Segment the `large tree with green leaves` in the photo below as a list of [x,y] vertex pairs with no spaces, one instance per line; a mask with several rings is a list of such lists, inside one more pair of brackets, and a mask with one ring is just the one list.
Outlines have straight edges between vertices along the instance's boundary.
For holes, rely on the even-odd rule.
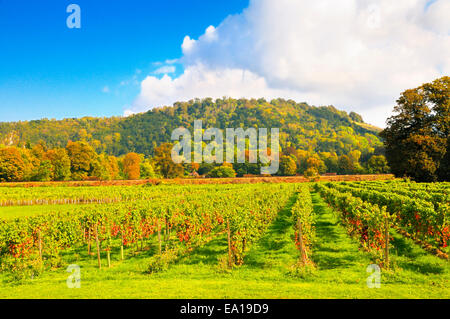
[[282,156],[280,159],[280,166],[279,175],[286,176],[292,176],[296,174],[297,168],[296,162],[293,156],[292,155],[290,156]]
[[83,141],[75,142],[69,141],[66,147],[67,153],[70,159],[71,165],[72,178],[76,180],[81,180],[87,178],[91,174],[94,169],[94,163],[98,156],[92,147],[87,142]]
[[387,161],[384,155],[374,155],[368,160],[367,165],[367,169],[368,173],[375,174],[384,174],[389,173],[390,169],[388,165]]
[[232,167],[228,166],[219,166],[217,167],[216,167],[209,172],[207,176],[209,177],[216,178],[231,178],[236,176],[236,173]]
[[182,164],[177,164],[172,160],[171,153],[173,145],[172,143],[164,143],[159,146],[155,148],[155,152],[154,161],[156,168],[163,177],[167,178],[171,178],[182,177],[184,173],[184,169]]
[[449,150],[450,116],[450,77],[445,76],[430,83],[424,84],[418,88],[406,90],[397,101],[394,111],[396,114],[388,119],[386,129],[379,134],[385,139],[386,156],[393,173],[399,176],[409,176],[418,181],[429,182],[439,180],[449,180],[450,164]]
[[55,181],[61,181],[69,179],[71,174],[71,162],[69,156],[64,148],[55,148],[57,149],[48,150],[45,155],[45,159],[49,160],[51,164],[51,179]]

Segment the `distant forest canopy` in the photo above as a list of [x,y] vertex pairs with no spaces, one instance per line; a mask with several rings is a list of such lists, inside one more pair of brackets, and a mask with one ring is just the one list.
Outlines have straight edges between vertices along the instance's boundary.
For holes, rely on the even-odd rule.
[[48,148],[65,147],[69,141],[87,141],[97,153],[105,153],[118,156],[134,152],[152,156],[155,147],[165,142],[170,142],[171,131],[179,127],[193,128],[194,120],[203,120],[203,128],[216,127],[221,129],[242,127],[246,128],[253,127],[280,128],[281,145],[283,149],[289,146],[314,153],[325,152],[335,152],[339,156],[358,149],[364,156],[375,152],[383,144],[377,134],[381,129],[365,124],[359,114],[340,111],[332,106],[316,107],[288,100],[279,99],[268,102],[263,99],[218,99],[214,101],[210,98],[175,103],[173,107],[162,107],[128,117],[95,118],[87,117],[76,119],[52,120],[44,119],[40,120],[4,123],[0,122],[0,144],[19,147],[32,146],[44,142]]
[[111,179],[161,177],[178,177],[189,174],[216,177],[242,176],[248,174],[259,174],[260,164],[208,164],[176,165],[170,160],[171,132],[179,127],[193,128],[194,120],[203,120],[203,128],[216,127],[221,129],[230,128],[279,128],[281,152],[279,175],[303,174],[313,176],[322,173],[356,174],[361,173],[388,173],[389,169],[384,154],[383,144],[378,135],[380,129],[364,123],[359,113],[340,111],[332,106],[315,107],[289,100],[278,99],[268,102],[263,99],[216,99],[207,98],[175,103],[173,107],[163,107],[128,117],[96,118],[88,117],[77,119],[27,121],[10,123],[0,123],[0,181]]

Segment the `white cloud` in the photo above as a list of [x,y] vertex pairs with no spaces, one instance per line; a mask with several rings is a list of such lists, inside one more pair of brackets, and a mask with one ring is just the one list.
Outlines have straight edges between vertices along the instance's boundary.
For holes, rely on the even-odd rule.
[[166,61],[165,59],[165,64],[170,64],[168,65],[178,63],[178,59],[167,59]]
[[163,66],[152,72],[155,74],[167,74],[174,73],[176,69],[175,68],[174,66]]
[[110,91],[109,86],[105,86],[102,88],[102,92],[105,93],[109,93]]
[[205,34],[204,37],[205,41],[212,42],[218,39],[218,35],[217,35],[215,27],[211,25],[205,30]]
[[450,1],[438,1],[432,3],[427,9],[425,14],[423,18],[423,22],[426,27],[435,32],[441,34],[445,36],[450,34]]
[[173,78],[166,74],[160,79],[154,76],[148,76],[141,84],[141,93],[135,102],[133,110],[127,110],[135,112],[147,110],[149,101],[155,106],[169,105],[176,101],[186,101],[201,96],[206,96],[214,98],[221,98],[225,96],[255,98],[259,98],[262,96],[269,98],[275,98],[285,95],[291,95],[298,99],[301,99],[301,95],[294,91],[281,89],[276,89],[270,88],[264,78],[251,72],[240,69],[235,69],[225,68],[215,69],[207,68],[201,64],[197,64],[192,66],[187,67],[182,75],[177,78]]
[[450,0],[438,0],[431,4],[426,0],[319,0],[315,1],[297,0],[251,0],[249,7],[241,14],[229,16],[216,28],[211,26],[196,40],[186,36],[182,45],[183,55],[179,60],[186,70],[177,79],[166,75],[160,79],[150,76],[141,83],[141,92],[129,111],[136,112],[144,111],[150,108],[196,97],[279,97],[290,98],[316,105],[334,105],[340,108],[361,113],[367,122],[383,127],[401,91],[450,73],[450,16],[449,12]]
[[124,116],[127,117],[131,116],[132,115],[136,113],[130,110],[126,109],[124,112]]
[[185,54],[189,52],[194,46],[196,41],[195,40],[190,38],[189,36],[185,36],[185,37],[182,44],[182,50]]

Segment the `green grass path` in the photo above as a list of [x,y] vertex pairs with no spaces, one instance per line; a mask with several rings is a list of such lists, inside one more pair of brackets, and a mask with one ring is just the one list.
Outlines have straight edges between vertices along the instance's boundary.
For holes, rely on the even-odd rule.
[[312,197],[315,215],[316,239],[313,246],[312,258],[317,267],[320,277],[315,279],[324,282],[340,284],[356,285],[362,281],[364,284],[367,277],[366,269],[368,265],[372,263],[368,255],[360,250],[357,242],[349,237],[344,227],[340,225],[336,217],[320,197],[318,194],[314,193]]
[[282,275],[286,273],[287,268],[295,263],[299,254],[294,242],[294,232],[292,226],[292,222],[290,209],[297,199],[296,194],[290,198],[287,204],[280,212],[277,217],[264,234],[251,248],[245,257],[243,266],[241,267],[243,271],[260,272],[267,272],[267,270],[278,273],[278,275]]

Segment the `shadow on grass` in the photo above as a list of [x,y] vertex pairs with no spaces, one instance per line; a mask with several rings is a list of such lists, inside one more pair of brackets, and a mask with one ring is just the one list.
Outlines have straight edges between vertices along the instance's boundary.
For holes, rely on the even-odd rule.
[[401,235],[391,230],[391,234],[392,242],[391,240],[392,247],[391,251],[394,255],[398,266],[406,270],[410,270],[424,274],[440,274],[444,272],[446,267],[445,262],[427,252],[417,245],[410,239],[404,237]]
[[[153,237],[145,240],[142,248],[140,242],[137,248],[135,244],[124,246],[124,260],[121,260],[121,254],[120,241],[114,241],[111,247],[110,255],[111,261],[111,266],[115,268],[119,263],[131,260],[133,263],[137,263],[150,257],[158,253],[159,249],[159,245],[157,239]],[[91,254],[88,254],[87,244],[77,247],[61,251],[60,255],[63,265],[76,264],[80,263],[81,264],[97,268],[98,264],[97,249],[94,241],[91,244]],[[100,246],[100,255],[102,268],[107,268],[107,253],[105,250],[105,245]],[[164,242],[162,248],[164,251]]]
[[398,234],[391,231],[390,236],[392,239],[391,243],[394,248],[394,250],[398,256],[403,256],[409,258],[416,258],[421,255],[420,251],[414,248],[410,240]]
[[201,247],[196,248],[189,254],[178,259],[174,264],[181,264],[190,265],[197,264],[201,263],[207,265],[213,265],[217,264],[220,256],[227,253],[228,245],[226,235],[224,234],[212,240],[205,245]]

